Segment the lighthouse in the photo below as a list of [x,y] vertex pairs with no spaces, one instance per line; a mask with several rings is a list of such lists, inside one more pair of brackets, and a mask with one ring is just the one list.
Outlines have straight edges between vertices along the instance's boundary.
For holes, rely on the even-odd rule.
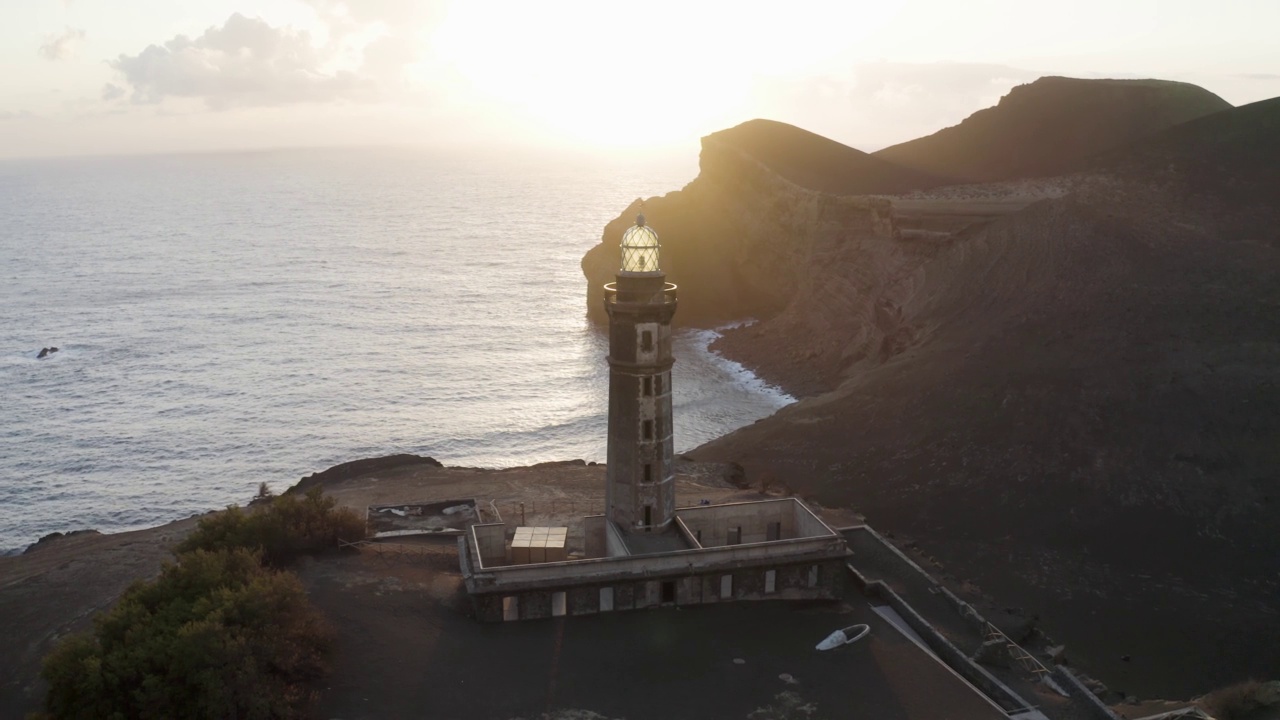
[[676,286],[666,282],[660,263],[660,246],[657,234],[641,214],[622,235],[620,265],[615,282],[604,285],[604,300],[609,319],[609,402],[606,487],[606,518],[619,531],[626,546],[641,545],[672,529],[675,515],[671,378],[671,321],[677,306]]
[[[547,527],[517,527],[513,536],[503,521],[471,523],[459,544],[459,565],[478,618],[491,622],[601,613],[662,606],[685,606],[745,599],[839,598],[850,552],[844,538],[795,497],[681,507],[676,506],[672,410],[672,321],[677,305],[677,290],[662,270],[658,235],[641,214],[622,236],[616,281],[604,285],[603,301],[609,320],[609,391],[605,512],[581,518],[581,534],[569,532],[572,521],[558,517]],[[581,545],[565,545],[580,536]]]

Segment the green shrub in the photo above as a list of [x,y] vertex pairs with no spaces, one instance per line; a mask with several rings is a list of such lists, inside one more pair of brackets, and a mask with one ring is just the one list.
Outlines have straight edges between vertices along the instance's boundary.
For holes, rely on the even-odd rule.
[[166,566],[157,580],[133,584],[113,610],[96,617],[93,633],[69,637],[44,659],[43,675],[49,684],[46,709],[53,718],[147,719],[152,718],[306,718],[315,680],[323,676],[332,635],[318,612],[310,605],[296,576],[264,568],[257,553],[239,549],[210,552],[194,550],[181,556],[177,564]]
[[366,537],[365,520],[348,508],[338,508],[333,498],[324,496],[320,487],[313,487],[303,495],[289,494],[274,497],[254,511],[246,512],[235,506],[229,507],[226,511],[201,519],[197,528],[176,548],[179,553],[201,550],[214,550],[245,548],[260,550],[264,561],[275,566],[285,565],[301,555],[314,553],[337,546],[339,540],[350,542]]

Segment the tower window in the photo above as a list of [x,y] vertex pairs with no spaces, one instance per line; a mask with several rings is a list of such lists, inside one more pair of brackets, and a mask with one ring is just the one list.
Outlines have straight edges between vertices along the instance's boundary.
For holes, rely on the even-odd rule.
[[663,375],[659,375],[654,378],[655,392],[657,395],[661,395],[663,391],[662,388],[663,385],[662,380]]
[[652,351],[653,347],[653,333],[649,330],[644,330],[641,334],[641,351],[646,352]]
[[653,396],[653,377],[645,377],[642,381],[642,392],[643,396]]
[[642,436],[644,440],[653,440],[654,425],[654,421],[650,420],[645,420],[642,424]]
[[646,505],[644,508],[644,525],[647,531],[649,530],[652,524],[652,506]]
[[643,467],[643,482],[647,484],[648,483],[652,483],[652,465],[646,463]]

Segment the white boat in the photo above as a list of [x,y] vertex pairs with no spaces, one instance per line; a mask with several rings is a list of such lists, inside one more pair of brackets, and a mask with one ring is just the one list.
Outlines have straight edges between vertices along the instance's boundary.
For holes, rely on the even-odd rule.
[[863,624],[858,624],[837,630],[830,635],[820,643],[816,645],[816,649],[821,651],[830,650],[843,645],[854,643],[869,634],[870,630],[869,625]]

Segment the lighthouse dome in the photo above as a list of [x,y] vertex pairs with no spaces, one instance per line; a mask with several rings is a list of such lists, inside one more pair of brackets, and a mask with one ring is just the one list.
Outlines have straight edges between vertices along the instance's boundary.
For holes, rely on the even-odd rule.
[[646,222],[642,214],[637,217],[636,224],[626,230],[623,234],[621,244],[621,271],[628,273],[660,273],[659,258],[660,247],[657,234]]

